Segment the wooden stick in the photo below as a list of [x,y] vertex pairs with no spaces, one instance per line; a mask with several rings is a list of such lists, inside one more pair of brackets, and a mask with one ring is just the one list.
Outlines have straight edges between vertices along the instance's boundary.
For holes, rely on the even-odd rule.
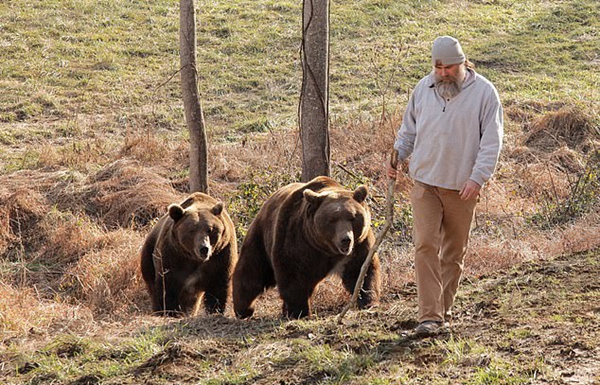
[[[370,250],[362,266],[350,301],[343,309],[339,315],[338,319],[338,323],[341,323],[342,319],[350,308],[355,306],[361,289],[363,285],[365,276],[373,257],[383,240],[386,234],[393,224],[393,211],[395,186],[396,180],[391,178],[388,182],[388,186],[386,200],[387,205],[386,210],[386,221],[383,228],[380,231],[377,236],[374,244]],[[398,156],[397,151],[393,148],[391,155],[390,163],[396,170],[398,162]]]

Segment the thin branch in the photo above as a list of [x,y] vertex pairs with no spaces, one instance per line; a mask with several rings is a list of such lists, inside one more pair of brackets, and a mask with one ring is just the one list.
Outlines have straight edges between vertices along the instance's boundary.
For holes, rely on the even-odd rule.
[[[384,226],[377,235],[375,243],[371,248],[361,268],[354,290],[353,294],[350,300],[339,315],[338,319],[338,323],[341,323],[343,318],[349,309],[353,307],[357,302],[358,297],[363,285],[366,273],[369,268],[374,255],[382,242],[386,234],[393,224],[393,213],[395,186],[396,180],[391,178],[388,182],[386,215],[386,221]],[[391,163],[396,169],[398,164],[398,155],[396,150],[392,150],[391,157]]]

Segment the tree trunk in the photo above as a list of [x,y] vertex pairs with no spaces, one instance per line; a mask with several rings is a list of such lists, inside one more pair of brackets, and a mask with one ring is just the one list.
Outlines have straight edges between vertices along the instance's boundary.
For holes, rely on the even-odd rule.
[[201,192],[208,193],[207,143],[204,118],[198,95],[198,79],[196,55],[197,40],[196,35],[196,25],[195,0],[180,0],[180,49],[181,79],[182,93],[186,123],[189,132],[190,142],[190,161],[189,176],[190,192]]
[[303,157],[302,172],[302,180],[306,182],[319,175],[330,176],[329,114],[329,95],[328,91],[329,63],[329,0],[303,0],[303,39],[302,48],[303,78],[300,107],[300,131]]

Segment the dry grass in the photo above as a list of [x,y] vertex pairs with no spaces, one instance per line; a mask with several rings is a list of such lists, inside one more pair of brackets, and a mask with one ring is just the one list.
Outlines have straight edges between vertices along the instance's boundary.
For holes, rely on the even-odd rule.
[[[143,238],[143,232],[156,218],[164,213],[168,204],[181,200],[182,194],[171,187],[169,181],[150,168],[143,168],[137,161],[120,159],[87,178],[77,173],[67,172],[22,171],[1,178],[0,215],[2,222],[0,233],[0,249],[3,255],[2,276],[5,306],[3,313],[11,321],[2,324],[13,333],[27,332],[32,318],[41,320],[33,325],[43,329],[62,317],[71,318],[85,313],[84,324],[93,319],[128,319],[133,314],[144,313],[147,301],[139,276],[138,250]],[[22,306],[23,312],[9,311],[9,298],[19,298],[30,306]],[[45,310],[49,312],[47,321],[37,315]],[[11,290],[24,293],[18,295],[9,295]]]
[[579,107],[567,106],[558,110],[547,113],[531,121],[527,128],[527,138],[524,143],[533,148],[546,152],[566,146],[573,149],[582,149],[589,148],[590,142],[594,135],[594,123],[589,115],[583,112]]
[[126,230],[112,232],[99,239],[100,247],[87,253],[80,258],[76,264],[68,265],[58,284],[61,294],[74,303],[85,303],[99,319],[118,319],[132,313],[144,312],[149,303],[142,288],[143,284],[139,270],[138,250],[142,240],[139,234]]
[[30,336],[34,339],[38,336],[56,333],[64,333],[68,331],[75,333],[84,333],[92,328],[95,322],[93,315],[87,306],[68,304],[53,300],[43,300],[33,288],[15,286],[3,283],[0,286],[0,323],[3,343],[15,338],[26,338]]
[[[86,167],[78,169],[65,168],[64,158],[47,156],[44,169],[21,171],[0,177],[0,313],[4,343],[16,340],[37,346],[63,333],[81,335],[133,333],[143,325],[152,328],[168,327],[170,321],[149,316],[150,305],[139,271],[138,250],[155,219],[163,214],[168,204],[181,200],[187,189],[187,177],[179,172],[187,160],[186,145],[180,138],[145,135],[126,137],[125,144],[108,159],[88,157]],[[486,187],[479,203],[464,276],[468,280],[507,270],[517,263],[540,260],[600,247],[600,221],[597,197],[590,211],[560,226],[543,229],[531,221],[551,199],[567,199],[572,192],[572,180],[585,171],[599,137],[590,128],[582,138],[550,146],[543,136],[557,130],[557,116],[592,126],[589,116],[575,119],[573,110],[560,109],[539,115],[516,111],[514,106],[511,113],[523,120],[509,120],[509,135],[497,174]],[[259,297],[254,322],[238,324],[229,305],[223,319],[204,315],[183,321],[198,334],[212,336],[204,339],[202,351],[183,340],[170,344],[138,367],[137,375],[144,376],[155,370],[168,377],[172,370],[185,377],[204,382],[216,374],[245,377],[255,370],[269,376],[274,367],[289,365],[290,355],[304,364],[306,347],[274,342],[244,350],[238,341],[252,335],[252,327],[263,333],[278,326],[282,306],[276,289]],[[300,147],[296,131],[279,130],[262,134],[247,134],[239,143],[218,143],[210,146],[210,192],[227,203],[241,238],[256,209],[269,193],[284,184],[296,180],[300,173]],[[367,184],[371,192],[371,207],[376,228],[382,224],[386,181],[383,165],[391,148],[400,113],[379,122],[358,122],[331,127],[332,174],[346,185]],[[407,320],[415,317],[405,303],[415,296],[414,276],[410,238],[411,218],[407,197],[412,183],[405,175],[397,183],[395,226],[379,251],[382,264],[382,307],[369,313],[387,319]],[[316,319],[327,319],[339,313],[350,297],[336,277],[328,278],[317,288],[312,302]],[[209,372],[199,367],[214,350],[222,357]],[[296,335],[318,335],[318,331],[279,330],[289,339]],[[343,350],[353,343],[348,338],[335,357],[343,361]],[[536,121],[535,146],[529,130]],[[95,162],[102,167],[86,172]],[[405,328],[404,323],[390,328]],[[166,366],[163,360],[174,360]]]

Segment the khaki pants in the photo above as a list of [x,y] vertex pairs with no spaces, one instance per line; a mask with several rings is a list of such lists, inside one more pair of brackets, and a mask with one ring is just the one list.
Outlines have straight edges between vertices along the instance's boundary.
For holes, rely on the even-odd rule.
[[411,202],[413,211],[414,225],[415,263],[419,313],[419,323],[427,320],[438,321],[450,320],[452,307],[463,270],[463,260],[466,253],[470,229],[477,200],[473,199],[468,201],[460,200],[459,191],[449,190],[428,185],[416,181],[411,193]]

